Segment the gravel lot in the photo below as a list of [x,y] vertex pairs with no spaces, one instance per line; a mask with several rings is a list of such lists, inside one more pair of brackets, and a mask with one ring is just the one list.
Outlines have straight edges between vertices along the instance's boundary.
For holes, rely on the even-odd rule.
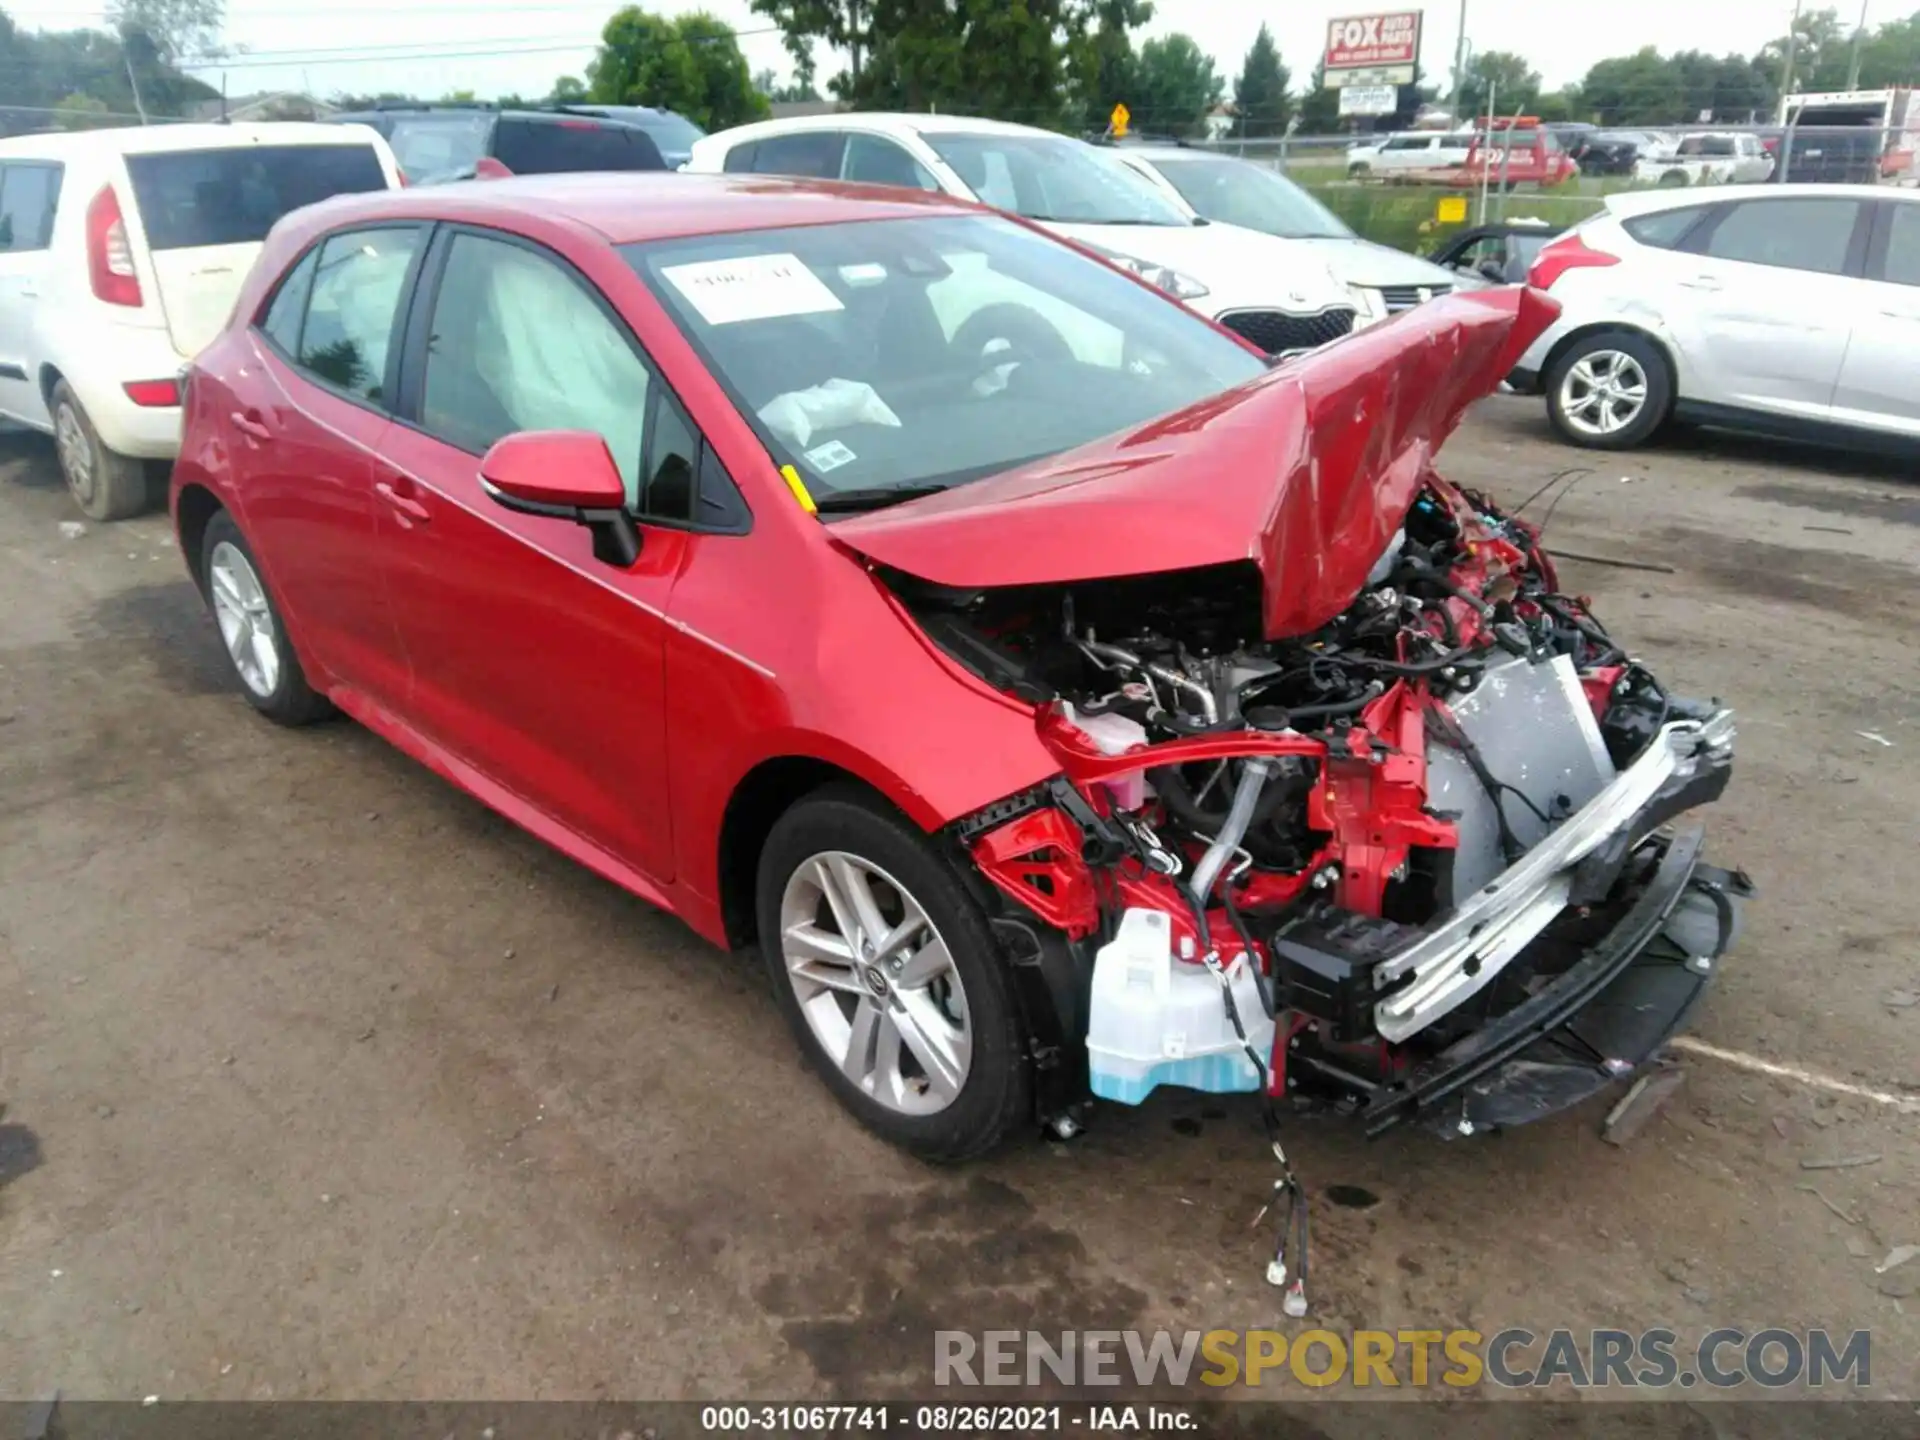
[[[73,535],[46,441],[0,434],[0,1344],[0,1398],[85,1397],[867,1397],[929,1391],[933,1328],[1238,1327],[1285,1323],[1261,1277],[1265,1231],[1248,1228],[1272,1178],[1252,1104],[1163,1092],[1139,1111],[1108,1106],[1082,1142],[1026,1145],[961,1173],[933,1172],[867,1138],[804,1071],[756,970],[552,853],[349,723],[290,734],[255,718],[238,697],[161,515]],[[1920,812],[1920,495],[1898,466],[1716,437],[1597,460],[1552,443],[1536,402],[1489,400],[1442,458],[1448,473],[1514,501],[1569,464],[1597,468],[1553,513],[1549,546],[1675,567],[1672,576],[1567,561],[1565,577],[1678,689],[1727,697],[1742,714],[1741,765],[1710,829],[1711,857],[1746,867],[1763,891],[1694,1028],[1710,1044],[1893,1094],[1920,1095],[1920,892],[1914,815]],[[1920,1243],[1920,1116],[1695,1054],[1674,1101],[1625,1149],[1598,1140],[1603,1103],[1507,1136],[1450,1145],[1409,1133],[1371,1144],[1329,1124],[1298,1127],[1295,1160],[1316,1193],[1316,1320],[1343,1327],[1872,1327],[1877,1392],[1920,1394],[1920,1260],[1882,1277],[1872,1268],[1892,1246]],[[1367,1210],[1326,1202],[1334,1183],[1375,1192]],[[1870,1155],[1853,1168],[1806,1170],[1802,1161]]]

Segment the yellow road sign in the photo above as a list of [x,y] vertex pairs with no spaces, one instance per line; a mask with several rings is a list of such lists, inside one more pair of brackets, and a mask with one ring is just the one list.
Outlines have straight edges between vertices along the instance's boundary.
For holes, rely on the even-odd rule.
[[1116,103],[1110,115],[1111,133],[1116,137],[1124,137],[1127,133],[1131,117],[1130,112],[1124,103]]
[[1436,210],[1436,219],[1439,224],[1455,224],[1464,223],[1467,218],[1467,199],[1463,196],[1444,196],[1438,199]]

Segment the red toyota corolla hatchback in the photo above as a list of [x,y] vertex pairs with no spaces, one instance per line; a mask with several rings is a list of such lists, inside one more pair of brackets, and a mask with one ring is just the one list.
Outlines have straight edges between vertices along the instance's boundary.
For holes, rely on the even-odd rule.
[[192,367],[172,507],[180,543],[251,704],[287,725],[342,710],[557,847],[726,946],[759,944],[795,1033],[832,1088],[869,1126],[926,1156],[965,1157],[1032,1120],[1070,1131],[1095,1095],[1134,1103],[1159,1084],[1315,1097],[1382,1128],[1415,1117],[1461,1132],[1545,1114],[1629,1072],[1679,1025],[1731,935],[1741,879],[1701,862],[1699,832],[1668,822],[1719,793],[1730,769],[1731,716],[1672,696],[1560,588],[1532,529],[1434,473],[1431,453],[1549,320],[1552,302],[1519,288],[1444,300],[1278,368],[1152,287],[1017,220],[935,196],[752,177],[574,175],[465,184],[330,201],[276,227],[229,324]]

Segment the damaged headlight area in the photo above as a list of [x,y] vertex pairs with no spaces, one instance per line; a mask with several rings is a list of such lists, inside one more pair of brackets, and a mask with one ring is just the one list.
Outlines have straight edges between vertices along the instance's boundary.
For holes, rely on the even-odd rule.
[[1260,571],[1251,563],[1069,584],[952,591],[886,571],[883,576],[936,646],[985,681],[1030,703],[1063,778],[962,821],[957,834],[1016,927],[1051,953],[1052,991],[1066,993],[1058,1083],[1129,1103],[1168,1083],[1209,1091],[1251,1091],[1356,1116],[1373,1132],[1417,1118],[1452,1136],[1525,1122],[1576,1102],[1651,1059],[1683,1022],[1735,932],[1745,877],[1704,864],[1697,830],[1674,828],[1676,816],[1719,797],[1730,773],[1734,727],[1726,709],[1679,698],[1615,641],[1581,598],[1564,593],[1531,527],[1429,472],[1397,533],[1346,610],[1310,634],[1263,635]]

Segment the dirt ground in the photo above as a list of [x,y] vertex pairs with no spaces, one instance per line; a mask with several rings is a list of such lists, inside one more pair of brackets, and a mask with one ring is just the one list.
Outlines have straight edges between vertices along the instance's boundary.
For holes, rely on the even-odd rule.
[[[867,1137],[805,1071],[756,970],[552,853],[350,723],[287,733],[243,705],[160,515],[74,534],[46,441],[0,437],[0,1395],[92,1397],[871,1397],[929,1392],[935,1329],[1289,1326],[1261,1277],[1266,1231],[1249,1227],[1272,1179],[1252,1103],[1163,1092],[1139,1110],[1108,1106],[1076,1144],[1028,1143],[962,1172],[931,1171]],[[1674,567],[1671,575],[1566,562],[1566,579],[1678,689],[1728,698],[1741,713],[1740,765],[1710,828],[1710,857],[1747,868],[1763,891],[1694,1028],[1709,1044],[1896,1095],[1920,1092],[1920,830],[1920,495],[1901,466],[1715,437],[1598,459],[1555,445],[1534,402],[1492,399],[1442,456],[1446,471],[1514,502],[1566,465],[1595,469],[1552,513],[1549,545]],[[1892,1246],[1920,1243],[1920,1115],[1690,1054],[1686,1086],[1628,1147],[1597,1138],[1605,1102],[1495,1138],[1447,1144],[1410,1132],[1370,1144],[1329,1122],[1299,1125],[1292,1148],[1316,1199],[1316,1322],[1344,1327],[1871,1327],[1878,1394],[1920,1394],[1920,1260],[1880,1277],[1873,1268]],[[1331,1204],[1332,1184],[1373,1191],[1370,1209]],[[1802,1161],[1868,1157],[1851,1168],[1804,1170]]]

